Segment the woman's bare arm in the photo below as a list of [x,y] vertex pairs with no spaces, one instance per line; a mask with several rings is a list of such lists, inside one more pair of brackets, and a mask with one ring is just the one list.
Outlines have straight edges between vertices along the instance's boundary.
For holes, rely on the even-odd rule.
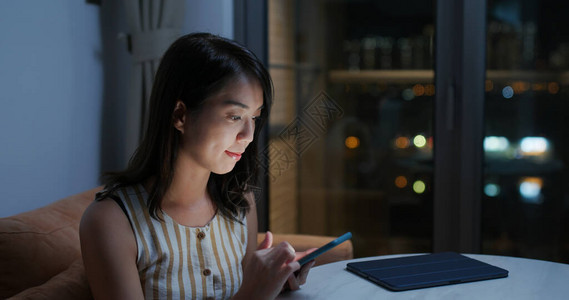
[[82,255],[88,281],[95,299],[144,299],[136,264],[137,250],[135,238],[128,219],[117,203],[108,198],[104,200],[93,202],[87,209],[82,218],[80,226],[80,238]]

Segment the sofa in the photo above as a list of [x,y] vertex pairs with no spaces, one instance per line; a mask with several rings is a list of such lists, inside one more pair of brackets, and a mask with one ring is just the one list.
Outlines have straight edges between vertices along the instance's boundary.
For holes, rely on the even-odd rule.
[[[85,209],[94,198],[96,192],[102,188],[98,187],[54,202],[44,207],[5,218],[0,218],[0,299],[92,299],[81,258],[78,228],[80,219]],[[292,244],[297,251],[301,251],[323,245],[332,240],[332,237],[297,234],[274,234],[274,244],[285,240]],[[352,244],[348,241],[322,255],[316,259],[316,265],[353,258]],[[258,243],[263,239],[264,234],[258,234]]]

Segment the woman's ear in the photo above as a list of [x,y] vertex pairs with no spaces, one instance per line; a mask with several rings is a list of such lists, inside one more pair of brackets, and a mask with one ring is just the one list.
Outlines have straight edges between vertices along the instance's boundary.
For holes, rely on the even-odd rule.
[[185,105],[182,100],[177,100],[173,113],[173,123],[175,128],[183,134],[184,132],[184,126],[186,119],[187,110]]

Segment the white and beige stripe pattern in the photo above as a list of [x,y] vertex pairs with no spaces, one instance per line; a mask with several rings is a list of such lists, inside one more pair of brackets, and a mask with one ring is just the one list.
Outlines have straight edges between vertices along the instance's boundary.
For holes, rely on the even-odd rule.
[[247,239],[246,219],[243,217],[243,225],[218,214],[204,227],[189,227],[178,224],[166,214],[162,214],[164,221],[151,218],[146,203],[147,195],[141,184],[120,189],[117,193],[124,205],[134,232],[138,249],[137,265],[143,290],[146,299],[226,299],[235,294],[241,285],[243,273],[241,263],[246,251]]

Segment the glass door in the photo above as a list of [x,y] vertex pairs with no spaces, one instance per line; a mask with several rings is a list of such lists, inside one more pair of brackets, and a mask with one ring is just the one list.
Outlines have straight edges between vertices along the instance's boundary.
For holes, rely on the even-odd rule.
[[269,228],[275,232],[338,236],[349,230],[353,233],[354,255],[358,257],[395,253],[432,252],[433,230],[433,111],[435,93],[433,65],[435,16],[434,1],[352,1],[334,0],[300,1],[268,0],[269,46],[269,68],[275,84],[275,101],[270,121],[269,143],[263,152],[270,163],[265,167],[269,180]]
[[569,179],[569,20],[569,5],[566,1],[510,0],[489,0],[487,8],[488,29],[487,34],[487,71],[485,109],[484,170],[484,190],[481,213],[482,223],[482,252],[542,259],[569,263],[569,193],[566,186]]

